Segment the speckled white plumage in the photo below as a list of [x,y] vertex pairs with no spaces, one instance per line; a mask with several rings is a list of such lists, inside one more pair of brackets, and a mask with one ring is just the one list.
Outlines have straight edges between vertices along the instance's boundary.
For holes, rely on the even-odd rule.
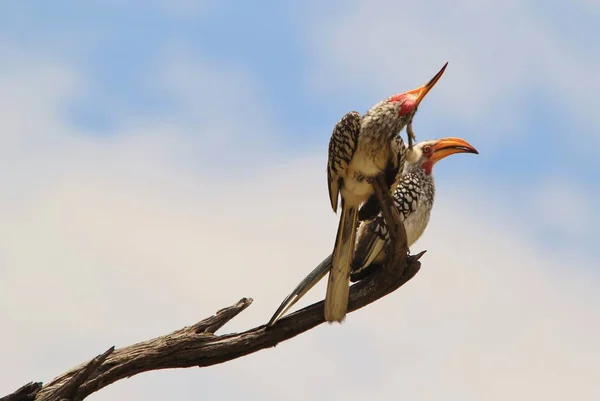
[[330,202],[333,210],[337,211],[338,195],[342,198],[341,205],[342,209],[334,246],[332,267],[327,286],[324,311],[326,320],[341,322],[346,314],[348,298],[350,271],[355,248],[356,230],[358,223],[358,207],[368,201],[374,193],[372,179],[388,169],[397,171],[403,167],[405,148],[398,134],[413,117],[416,107],[403,114],[401,110],[408,97],[393,96],[375,105],[362,117],[356,112],[347,113],[336,125],[330,139],[327,171]]
[[[434,165],[440,160],[452,154],[461,153],[471,153],[478,154],[477,150],[461,138],[446,137],[441,139],[422,142],[416,145],[411,149],[405,149],[404,173],[400,176],[391,177],[395,182],[395,188],[392,193],[395,206],[398,210],[406,230],[408,247],[413,245],[423,234],[428,224],[433,206],[435,194],[435,183],[432,173]],[[361,223],[357,230],[356,251],[353,257],[350,281],[357,281],[367,276],[372,270],[385,263],[387,245],[390,239],[387,231],[387,227],[381,214],[373,214],[374,218],[366,217]],[[271,326],[305,294],[332,269],[333,255],[330,255],[300,282],[294,290],[285,298],[267,325]],[[372,216],[368,213],[364,216]]]
[[[407,242],[409,247],[417,241],[425,230],[429,221],[433,205],[435,193],[435,187],[433,175],[426,172],[419,163],[406,163],[404,173],[393,194],[394,205],[399,211],[404,224],[407,236]],[[385,259],[385,251],[389,236],[385,223],[381,214],[369,222],[363,222],[358,229],[356,250],[353,263],[352,271],[353,275],[373,263],[382,263]]]

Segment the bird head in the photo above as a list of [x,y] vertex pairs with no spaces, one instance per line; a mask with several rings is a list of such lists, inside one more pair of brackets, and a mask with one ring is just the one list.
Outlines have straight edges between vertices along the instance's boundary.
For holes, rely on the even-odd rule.
[[[373,127],[376,131],[383,130],[393,137],[398,133],[407,125],[411,126],[412,120],[421,102],[427,94],[439,80],[443,74],[448,64],[447,62],[441,69],[429,82],[415,89],[402,93],[391,96],[372,107],[364,116],[362,120],[362,129]],[[411,137],[414,137],[411,127],[409,134],[409,144],[412,144]]]
[[454,137],[440,138],[442,139],[424,141],[416,144],[411,151],[409,149],[406,157],[407,162],[414,166],[413,168],[422,168],[427,174],[431,174],[432,169],[435,163],[448,156],[459,153],[469,153],[478,154],[478,151],[471,145],[463,139]]
[[446,68],[448,63],[446,62],[439,72],[431,79],[426,84],[414,89],[398,94],[392,96],[387,99],[387,102],[394,104],[397,108],[397,112],[400,117],[406,118],[406,122],[410,121],[416,112],[420,103],[439,80],[443,74]]

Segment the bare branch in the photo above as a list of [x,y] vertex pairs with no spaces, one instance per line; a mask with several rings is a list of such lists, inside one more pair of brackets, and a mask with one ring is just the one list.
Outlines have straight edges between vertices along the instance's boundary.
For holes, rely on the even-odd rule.
[[0,398],[0,401],[33,401],[36,395],[42,387],[42,382],[31,382],[26,384],[14,392],[4,397]]
[[204,333],[213,334],[224,325],[249,306],[254,301],[250,298],[243,298],[236,304],[230,307],[224,308],[216,312],[214,316],[207,318],[193,326],[190,328],[196,333]]
[[64,399],[70,400],[76,398],[76,394],[78,389],[93,372],[101,365],[102,365],[109,355],[114,352],[115,348],[114,346],[113,346],[87,363],[82,369],[78,369],[75,374],[74,374],[60,386],[50,386],[47,391],[42,391],[38,397],[38,399],[44,399],[50,401],[60,401]]
[[[270,328],[262,325],[241,333],[218,335],[213,334],[251,304],[253,299],[244,298],[232,306],[219,310],[216,314],[197,323],[160,337],[119,349],[112,347],[102,354],[56,378],[42,387],[40,383],[29,383],[0,401],[17,401],[34,400],[38,401],[73,400],[82,400],[91,394],[119,380],[144,372],[163,369],[211,366],[241,357],[278,344],[310,329],[324,322],[324,301],[313,304],[283,318]],[[351,286],[349,298],[349,312],[359,309],[394,291],[414,277],[420,268],[419,258],[425,253],[407,257],[407,246],[405,230],[382,177],[378,177],[374,184],[383,215],[391,237],[388,261],[384,267]]]

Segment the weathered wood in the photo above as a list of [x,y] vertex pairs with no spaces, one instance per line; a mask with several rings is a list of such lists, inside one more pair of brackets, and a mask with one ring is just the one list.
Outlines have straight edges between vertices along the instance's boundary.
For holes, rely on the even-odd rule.
[[[30,401],[81,400],[116,381],[147,371],[176,368],[204,367],[222,363],[274,346],[281,342],[292,338],[324,322],[323,311],[323,301],[308,306],[283,318],[270,328],[262,325],[241,333],[218,335],[213,334],[252,303],[252,298],[243,298],[238,302],[197,323],[166,335],[118,349],[112,347],[102,354],[59,376],[43,386],[39,383],[29,383],[0,401]],[[365,306],[396,290],[411,279],[420,269],[419,258],[425,253],[407,257],[407,245],[405,229],[382,177],[378,177],[374,184],[383,215],[391,237],[388,261],[384,267],[351,286],[348,311],[352,312]]]
[[4,397],[0,398],[0,401],[31,401],[35,399],[35,395],[39,392],[42,387],[42,382],[31,382],[26,384],[14,392]]

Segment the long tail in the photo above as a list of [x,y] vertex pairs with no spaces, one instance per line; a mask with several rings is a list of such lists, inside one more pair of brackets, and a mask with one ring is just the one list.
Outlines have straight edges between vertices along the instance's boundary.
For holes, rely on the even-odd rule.
[[332,261],[332,267],[330,272],[325,301],[325,319],[330,322],[336,321],[341,322],[345,317],[348,305],[350,269],[354,252],[356,232],[356,227],[358,223],[358,208],[347,206],[342,197],[342,210],[336,238]]
[[276,311],[267,324],[267,327],[274,325],[290,308],[324,277],[331,268],[332,264],[332,255],[329,255],[326,259],[321,262],[312,272],[307,275],[285,299]]

